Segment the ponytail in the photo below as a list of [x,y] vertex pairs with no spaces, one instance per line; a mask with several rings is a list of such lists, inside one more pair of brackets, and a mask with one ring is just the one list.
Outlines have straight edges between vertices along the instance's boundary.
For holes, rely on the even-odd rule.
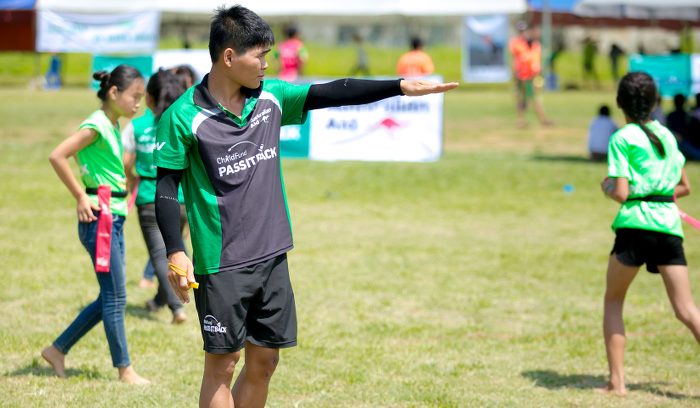
[[653,78],[644,72],[632,72],[625,75],[620,81],[617,94],[617,101],[618,105],[632,122],[638,125],[644,132],[652,144],[656,149],[662,158],[666,157],[665,149],[660,139],[646,124],[656,103],[657,97],[657,90]]
[[97,95],[99,99],[103,102],[107,100],[107,94],[112,86],[116,86],[119,91],[123,91],[131,85],[136,80],[144,78],[137,69],[128,65],[123,64],[116,67],[110,72],[102,70],[98,71],[93,74],[93,79],[100,81],[99,88]]
[[103,70],[94,73],[92,78],[100,82],[99,87],[97,94],[98,98],[103,101],[106,100],[106,95],[109,89],[110,72]]
[[649,139],[651,143],[657,150],[662,158],[666,157],[665,149],[661,141],[655,133],[642,121],[636,121],[635,123],[641,128]]

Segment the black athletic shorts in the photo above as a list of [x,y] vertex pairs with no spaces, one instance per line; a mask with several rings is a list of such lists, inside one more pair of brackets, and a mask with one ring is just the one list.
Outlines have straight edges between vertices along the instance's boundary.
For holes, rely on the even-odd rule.
[[296,346],[297,329],[296,314],[294,297],[290,281],[286,254],[256,264],[235,270],[206,275],[196,275],[200,288],[193,291],[201,328],[205,351],[214,354],[224,354],[238,351],[244,347],[246,341],[259,346],[270,348],[283,348]]
[[658,269],[658,265],[687,265],[683,247],[683,239],[678,236],[652,231],[637,229],[620,228],[616,230],[616,239],[611,254],[616,254],[617,259],[623,264],[629,266],[640,266],[645,263],[648,271],[652,273],[659,273]]

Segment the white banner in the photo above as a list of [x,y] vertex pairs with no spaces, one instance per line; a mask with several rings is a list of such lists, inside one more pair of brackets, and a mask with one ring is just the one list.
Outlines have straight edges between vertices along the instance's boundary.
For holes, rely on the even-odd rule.
[[160,14],[156,11],[148,11],[139,13],[117,14],[105,14],[101,15],[89,14],[60,13],[40,9],[37,13],[37,29],[36,50],[42,52],[75,52],[98,53],[126,52],[133,53],[149,53],[154,51],[157,47],[159,35],[159,26]]
[[700,93],[700,54],[692,54],[690,59],[691,63],[692,96],[693,95]]
[[208,49],[178,49],[174,50],[158,50],[153,55],[153,70],[154,72],[161,68],[167,69],[181,65],[188,65],[196,72],[198,81],[202,79],[210,70],[212,66],[210,55]]
[[506,54],[508,39],[508,18],[504,15],[493,15],[491,16],[475,16],[465,17],[463,29],[462,74],[463,79],[468,82],[507,82],[510,78],[510,69],[507,64]]
[[[436,94],[419,97],[394,97],[370,104],[315,110],[311,112],[310,143],[309,159],[318,160],[400,161],[435,161],[439,159],[442,150],[443,110],[443,94]],[[442,80],[433,76],[432,80]]]

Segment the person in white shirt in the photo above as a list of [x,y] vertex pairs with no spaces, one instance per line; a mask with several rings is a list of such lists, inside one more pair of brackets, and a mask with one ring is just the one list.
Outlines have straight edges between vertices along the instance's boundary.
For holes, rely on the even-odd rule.
[[602,105],[599,109],[599,113],[597,117],[593,119],[589,127],[588,142],[588,147],[591,160],[600,161],[607,160],[608,146],[610,138],[615,131],[617,131],[618,127],[614,121],[610,118],[610,108],[606,105]]

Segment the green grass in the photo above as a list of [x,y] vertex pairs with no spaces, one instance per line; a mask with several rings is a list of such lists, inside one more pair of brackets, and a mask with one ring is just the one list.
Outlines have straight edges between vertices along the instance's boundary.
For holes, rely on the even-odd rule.
[[[586,127],[598,104],[614,102],[611,93],[553,93],[545,95],[545,106],[557,123],[556,128],[516,130],[510,93],[462,88],[445,96],[445,157],[429,164],[283,161],[297,247],[289,257],[299,319],[299,346],[282,352],[282,359],[272,383],[268,407],[477,407],[608,406],[613,407],[698,406],[700,400],[697,365],[698,344],[672,314],[660,278],[642,271],[633,284],[625,306],[628,337],[626,372],[631,394],[624,399],[597,395],[592,389],[603,384],[607,370],[601,330],[605,266],[613,236],[609,228],[617,206],[600,195],[598,184],[607,167],[585,161]],[[0,256],[5,284],[0,289],[0,308],[6,313],[0,323],[2,407],[90,406],[195,407],[204,359],[193,304],[186,307],[191,320],[181,327],[170,326],[167,311],[149,317],[141,307],[153,293],[136,287],[146,255],[137,220],[132,215],[126,225],[128,280],[127,336],[135,368],[154,383],[146,387],[130,387],[117,382],[101,326],[80,341],[67,357],[69,379],[57,380],[38,354],[98,292],[88,258],[77,240],[74,203],[45,160],[50,150],[98,105],[91,91],[79,89],[43,92],[3,89],[0,108],[3,193],[0,197]],[[686,249],[693,277],[700,262],[700,233],[687,228]],[[690,214],[700,214],[700,202],[691,197],[681,203]],[[700,180],[700,168],[694,163],[687,165],[691,180]],[[564,193],[564,184],[574,185],[574,193]],[[693,279],[693,290],[700,294],[698,279]]]

